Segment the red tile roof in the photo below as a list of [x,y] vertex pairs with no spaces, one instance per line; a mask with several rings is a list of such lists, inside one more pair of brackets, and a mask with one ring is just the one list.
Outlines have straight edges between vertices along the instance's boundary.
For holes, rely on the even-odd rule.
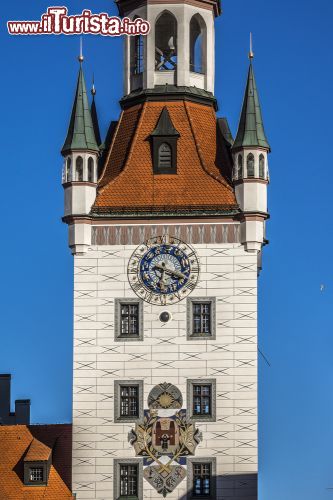
[[[218,137],[215,110],[210,106],[182,101],[175,102],[148,102],[134,106],[123,111],[109,151],[105,166],[99,184],[99,188],[93,211],[102,211],[109,208],[111,212],[120,208],[136,209],[137,207],[151,209],[170,206],[191,208],[218,207],[226,209],[237,209],[237,204],[233,188],[221,173],[223,169],[220,164],[223,158],[218,158]],[[168,109],[173,125],[180,134],[177,149],[177,174],[161,175],[153,175],[151,148],[149,137],[155,128],[164,106]]]
[[[0,500],[69,500],[73,498],[70,490],[71,484],[71,425],[45,425],[35,426],[18,425],[14,426],[0,426]],[[32,445],[31,456],[36,460],[45,460],[47,448],[52,449],[52,463],[47,486],[24,486],[24,457]]]

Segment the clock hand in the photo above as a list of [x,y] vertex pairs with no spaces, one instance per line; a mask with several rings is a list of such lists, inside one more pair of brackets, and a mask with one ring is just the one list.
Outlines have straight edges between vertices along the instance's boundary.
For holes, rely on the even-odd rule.
[[160,264],[156,264],[155,267],[164,273],[172,275],[180,279],[185,279],[188,277],[182,273],[178,271],[170,269],[171,268],[166,267],[166,264],[164,263]]
[[161,273],[160,279],[158,283],[159,286],[162,291],[164,291],[167,285],[166,280],[166,273],[165,264],[163,263],[162,265],[156,264],[154,267],[154,269],[158,269]]

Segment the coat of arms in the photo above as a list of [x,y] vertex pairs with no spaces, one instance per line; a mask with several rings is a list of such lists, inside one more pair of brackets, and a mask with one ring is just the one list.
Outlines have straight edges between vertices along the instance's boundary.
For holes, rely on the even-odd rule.
[[164,383],[154,388],[149,398],[150,410],[145,411],[143,421],[136,424],[135,428],[129,435],[129,441],[133,446],[137,456],[144,456],[144,478],[161,494],[165,497],[175,489],[186,476],[186,469],[182,466],[185,462],[186,457],[194,455],[196,448],[202,439],[201,433],[196,427],[194,422],[187,417],[185,410],[179,409],[182,402],[181,394],[173,385]]

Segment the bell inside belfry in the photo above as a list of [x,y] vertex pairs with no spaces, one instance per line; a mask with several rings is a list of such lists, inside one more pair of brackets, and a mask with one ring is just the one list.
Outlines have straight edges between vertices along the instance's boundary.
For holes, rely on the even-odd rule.
[[177,22],[173,15],[166,12],[157,20],[155,30],[155,69],[158,71],[171,71],[176,69],[177,63]]

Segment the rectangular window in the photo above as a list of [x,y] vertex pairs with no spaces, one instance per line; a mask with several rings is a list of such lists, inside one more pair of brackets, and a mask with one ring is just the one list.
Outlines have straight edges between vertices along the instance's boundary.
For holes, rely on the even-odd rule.
[[121,335],[124,336],[128,335],[131,336],[139,336],[139,304],[127,304],[123,303],[120,307],[121,307]]
[[141,380],[119,381],[117,379],[114,383],[114,406],[115,422],[134,422],[143,418],[143,381]]
[[207,339],[212,340],[216,339],[216,297],[197,297],[191,298],[191,297],[187,299],[187,339],[197,341]]
[[193,415],[200,416],[211,416],[211,385],[204,385],[195,384],[193,387]]
[[139,393],[138,395],[139,390],[138,386],[120,386],[120,417],[139,417]]
[[209,302],[203,303],[199,303],[193,302],[193,334],[202,334],[211,335],[211,303]]
[[211,463],[193,463],[193,497],[211,497]]
[[143,459],[114,459],[114,494],[112,498],[116,500],[143,500]]
[[214,422],[216,421],[216,379],[187,379],[187,405],[189,416],[192,419],[199,422],[201,421]]
[[43,467],[35,467],[29,469],[29,481],[32,482],[43,482],[44,480],[44,471]]
[[120,464],[120,494],[121,498],[138,497],[138,464]]
[[142,341],[143,339],[143,301],[139,299],[132,299],[128,298],[120,299],[116,298],[115,301],[115,326],[114,324],[115,341],[119,342]]

